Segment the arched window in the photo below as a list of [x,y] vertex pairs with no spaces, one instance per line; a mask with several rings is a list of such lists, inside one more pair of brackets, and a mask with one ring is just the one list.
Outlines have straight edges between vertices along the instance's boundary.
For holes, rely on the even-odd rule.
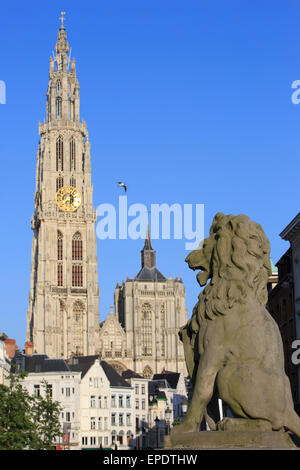
[[59,231],[57,231],[57,258],[58,260],[62,260],[63,258],[63,236],[61,232]]
[[[64,323],[64,315],[66,310],[66,306],[64,302],[60,299],[59,302],[59,319],[58,323],[59,325],[63,325]],[[61,331],[60,350],[59,352],[58,350],[58,356],[63,357],[64,357],[64,329],[62,326]],[[58,346],[59,348],[59,343]]]
[[84,306],[82,302],[78,301],[76,301],[73,305],[73,352],[77,355],[82,355],[83,353],[83,324]]
[[62,99],[59,97],[57,97],[56,100],[56,119],[58,119],[62,117]]
[[59,176],[56,180],[56,191],[57,191],[62,187],[64,186],[64,181],[63,177]]
[[72,138],[70,141],[70,171],[76,170],[76,148],[74,139]]
[[68,120],[72,119],[71,118],[71,100],[69,97],[68,102]]
[[57,283],[58,287],[64,286],[63,285],[63,267],[62,263],[58,263],[57,268]]
[[[119,430],[119,435],[117,436],[118,442],[121,444],[119,445],[123,445],[124,439],[124,432],[122,429],[120,432]],[[121,413],[120,415],[119,413],[119,421],[120,419]]]
[[75,287],[82,287],[83,285],[83,269],[82,265],[77,264],[73,264],[72,267],[72,286]]
[[151,307],[149,303],[145,303],[142,305],[141,312],[141,333],[142,355],[144,356],[151,356],[152,354],[152,311]]
[[61,83],[59,79],[56,83],[56,95],[59,95],[61,88]]
[[82,259],[82,240],[80,232],[77,232],[73,235],[72,240],[72,260],[79,261],[83,260]]
[[[115,444],[117,435],[117,433],[114,429],[111,433],[111,443],[114,444]],[[113,419],[112,420],[113,422]]]
[[76,179],[72,176],[70,179],[70,186],[75,187],[76,187]]
[[59,136],[56,142],[56,171],[63,171],[63,140],[61,136]]

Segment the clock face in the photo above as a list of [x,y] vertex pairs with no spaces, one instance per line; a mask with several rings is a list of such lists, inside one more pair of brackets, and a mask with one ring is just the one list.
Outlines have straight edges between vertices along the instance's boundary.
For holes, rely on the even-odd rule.
[[79,192],[75,187],[69,186],[64,186],[57,191],[56,196],[56,203],[59,208],[60,209],[67,212],[72,212],[78,209],[81,203],[81,196]]

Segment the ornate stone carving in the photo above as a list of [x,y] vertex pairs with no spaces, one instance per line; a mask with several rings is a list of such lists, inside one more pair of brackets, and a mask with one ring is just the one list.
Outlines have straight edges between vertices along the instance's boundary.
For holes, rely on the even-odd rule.
[[216,426],[227,431],[260,429],[260,419],[269,430],[277,431],[287,429],[300,436],[300,420],[294,409],[289,381],[284,370],[284,360],[281,336],[277,325],[266,309],[268,277],[271,271],[269,242],[261,226],[244,215],[235,216],[218,213],[214,218],[210,231],[210,236],[204,240],[202,247],[190,253],[186,260],[191,269],[198,270],[197,279],[201,287],[207,285],[199,296],[190,320],[179,332],[184,345],[187,366],[195,389],[188,411],[182,424],[173,428],[173,438],[181,433],[198,431],[204,414],[213,423],[214,415],[209,413],[209,406],[215,389],[224,402],[228,405],[238,419],[233,419],[233,425],[229,419]]

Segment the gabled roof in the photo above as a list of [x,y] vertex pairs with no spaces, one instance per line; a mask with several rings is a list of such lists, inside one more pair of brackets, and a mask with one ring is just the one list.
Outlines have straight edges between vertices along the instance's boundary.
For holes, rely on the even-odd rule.
[[172,389],[176,389],[177,387],[180,375],[180,373],[165,371],[164,373],[160,374],[154,374],[152,381],[159,380],[167,380],[168,383]]
[[158,393],[159,389],[167,389],[171,387],[166,379],[160,379],[162,380],[157,380],[153,381],[153,380],[150,381],[148,386],[149,390],[149,394],[153,394],[151,395]]
[[129,369],[127,370],[122,372],[122,376],[124,379],[137,378],[144,379],[144,377]]
[[280,237],[285,240],[292,241],[297,237],[299,237],[300,231],[300,211],[288,225],[280,234]]
[[125,381],[125,379],[120,376],[115,370],[115,369],[106,362],[105,361],[101,361],[100,363],[110,383],[110,386],[115,387],[120,387],[131,388],[130,384],[127,384],[129,383]]
[[110,325],[113,324],[115,328],[115,331],[118,332],[125,338],[126,334],[115,313],[114,312],[110,312],[106,319],[100,323],[100,338],[106,332],[104,331],[109,331]]
[[90,368],[95,362],[96,359],[100,359],[98,355],[93,355],[89,356],[78,356],[71,358],[69,364],[70,370],[79,372],[83,372],[82,373],[81,377],[83,378],[86,374]]
[[[99,357],[97,354],[92,356],[81,356],[72,358],[69,364],[70,369],[74,371],[82,371],[82,377],[84,377],[88,371]],[[115,370],[115,369],[106,362],[101,359],[100,364],[109,382],[111,387],[120,387],[131,388],[130,384],[127,383],[124,378],[121,377]]]

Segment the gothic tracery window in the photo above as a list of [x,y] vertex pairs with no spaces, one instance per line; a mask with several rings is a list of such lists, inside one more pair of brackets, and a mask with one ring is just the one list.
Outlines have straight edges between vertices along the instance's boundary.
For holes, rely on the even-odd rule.
[[57,97],[56,100],[56,119],[58,119],[62,117],[62,101],[61,97]]
[[57,267],[57,284],[59,287],[63,286],[63,268],[62,263],[59,263]]
[[59,136],[56,142],[56,171],[63,171],[63,140],[61,136]]
[[82,238],[80,233],[78,232],[77,232],[73,235],[72,240],[72,262],[73,260],[72,267],[72,286],[75,287],[82,287],[83,285],[83,267],[81,263],[78,262],[83,260],[83,256],[82,251]]
[[[63,257],[63,236],[61,232],[59,231],[57,231],[57,260],[60,261],[62,261]],[[60,262],[59,262],[57,266],[57,283],[58,287],[64,286],[63,285],[63,264]]]
[[152,354],[152,311],[151,307],[149,303],[145,303],[142,305],[141,312],[141,337],[142,355],[145,356],[151,356]]
[[73,235],[72,240],[72,260],[82,260],[82,241],[81,234],[78,232],[77,232]]
[[73,352],[77,355],[83,354],[83,324],[84,306],[81,301],[76,301],[73,305]]
[[72,286],[75,287],[82,287],[83,285],[83,269],[82,265],[77,264],[73,264],[72,267]]
[[64,186],[64,180],[62,176],[59,176],[56,180],[56,191],[57,191],[62,187]]
[[70,141],[70,171],[76,170],[76,151],[75,142],[73,138]]
[[56,95],[59,95],[61,87],[61,83],[59,79],[56,83]]
[[62,260],[63,258],[63,236],[61,232],[59,230],[57,233],[57,258],[58,260]]
[[[59,308],[59,320],[58,324],[61,325],[65,324],[64,323],[64,313],[66,309],[65,303],[61,300],[59,300],[60,307]],[[60,353],[57,354],[62,357],[64,356],[64,328],[61,328],[61,334],[60,349]]]

